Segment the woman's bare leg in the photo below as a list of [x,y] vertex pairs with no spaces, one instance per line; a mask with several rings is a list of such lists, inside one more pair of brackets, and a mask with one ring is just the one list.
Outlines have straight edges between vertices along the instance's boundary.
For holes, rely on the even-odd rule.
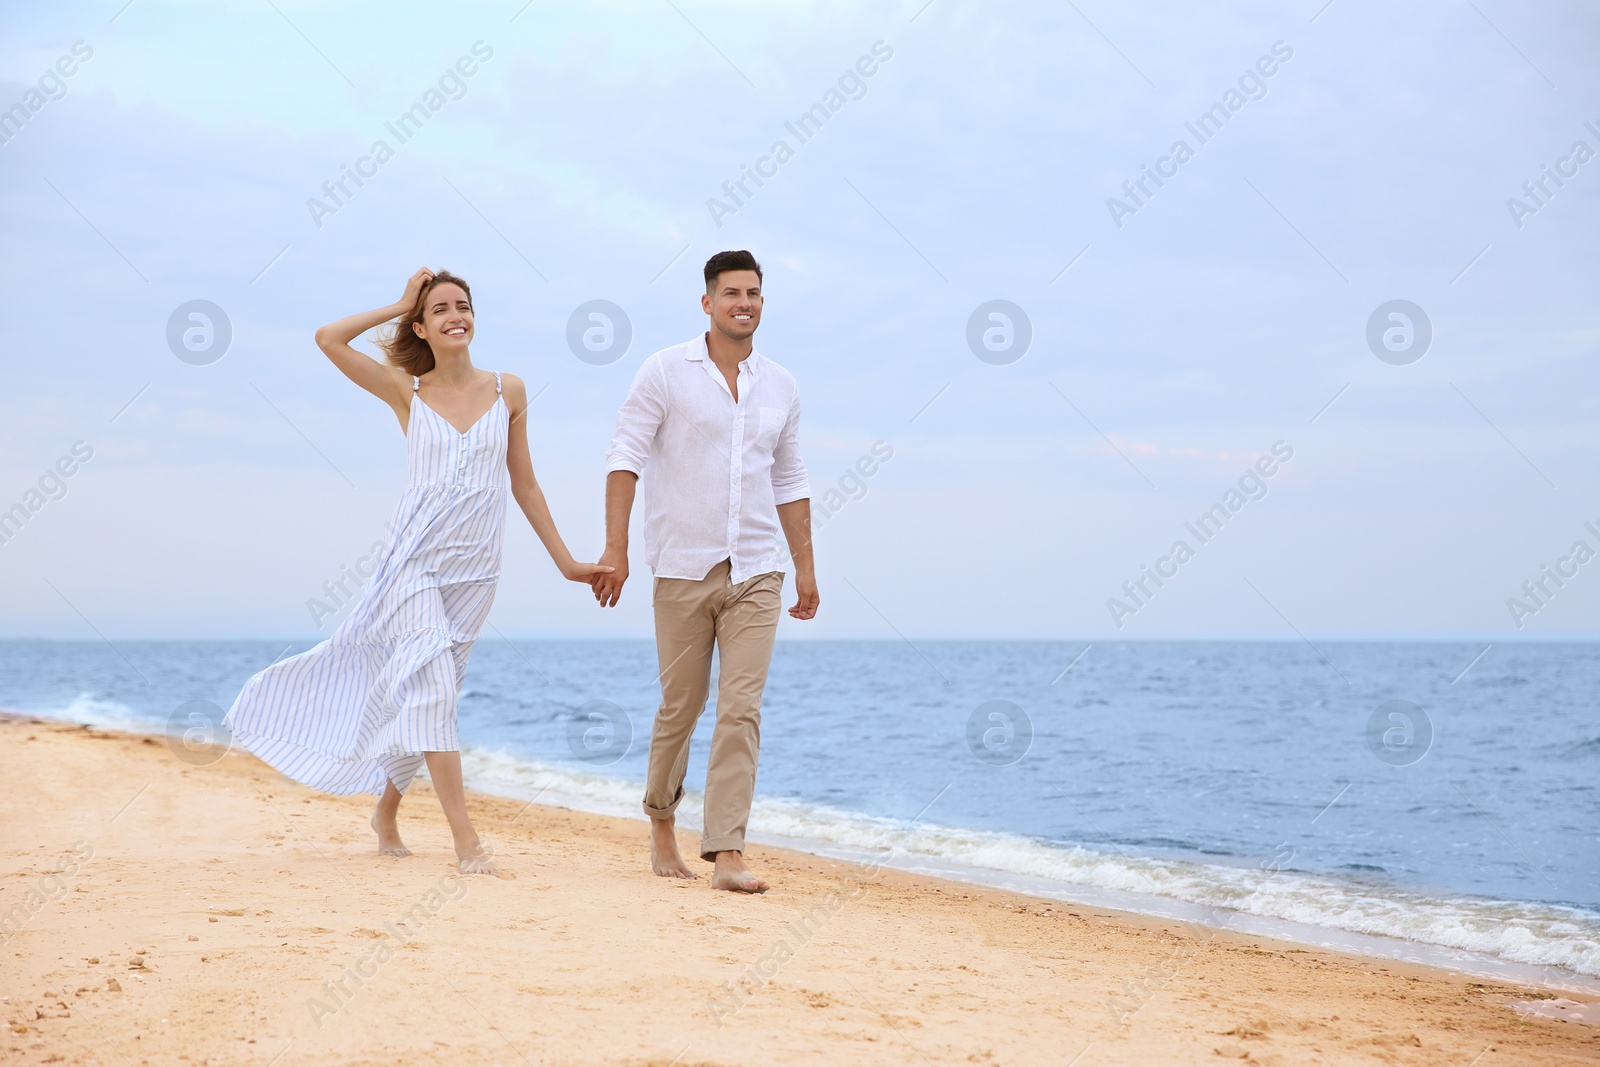
[[502,876],[471,822],[466,806],[460,756],[459,751],[424,752],[430,777],[452,832],[459,870],[463,873],[480,873],[498,877]]
[[381,856],[406,857],[412,853],[403,843],[398,831],[396,817],[402,795],[392,781],[386,781],[386,787],[371,817],[371,825],[378,837],[378,851]]

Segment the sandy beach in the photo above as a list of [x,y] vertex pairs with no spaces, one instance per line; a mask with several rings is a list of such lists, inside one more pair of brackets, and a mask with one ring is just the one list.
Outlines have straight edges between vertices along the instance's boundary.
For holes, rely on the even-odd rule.
[[1182,924],[1014,895],[755,845],[748,858],[775,889],[750,898],[652,877],[646,864],[644,823],[473,794],[473,816],[514,880],[464,879],[454,873],[445,822],[425,783],[418,782],[401,812],[411,859],[380,860],[364,823],[372,800],[317,795],[238,751],[205,766],[177,760],[163,740],[25,718],[0,718],[0,738],[11,758],[0,805],[0,956],[8,1064],[609,1064],[666,1067],[748,1064],[1207,1064],[1237,1060],[1268,1064],[1573,1065],[1600,1061],[1600,1027],[1518,1014],[1509,1004],[1552,995],[1448,973],[1224,933],[1201,938]]

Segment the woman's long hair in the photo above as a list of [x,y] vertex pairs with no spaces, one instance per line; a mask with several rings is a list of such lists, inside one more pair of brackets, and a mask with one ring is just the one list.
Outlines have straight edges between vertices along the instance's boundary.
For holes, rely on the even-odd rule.
[[459,286],[466,294],[470,307],[472,302],[470,287],[465,280],[447,271],[441,270],[423,287],[413,308],[399,318],[391,329],[381,334],[377,342],[391,364],[414,376],[420,376],[434,369],[435,359],[428,342],[416,334],[412,324],[423,322],[429,296],[433,287],[447,283]]

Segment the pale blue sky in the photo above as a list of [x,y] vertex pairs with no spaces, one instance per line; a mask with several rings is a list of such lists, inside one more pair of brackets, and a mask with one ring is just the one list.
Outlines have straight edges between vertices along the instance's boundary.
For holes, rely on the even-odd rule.
[[[532,412],[534,461],[568,543],[590,559],[600,550],[603,455],[616,406],[641,358],[701,330],[699,265],[718,248],[750,247],[767,267],[767,307],[758,347],[798,375],[805,404],[803,450],[819,494],[882,440],[894,454],[818,535],[822,614],[783,637],[1024,636],[1098,640],[1177,637],[1594,637],[1600,626],[1600,560],[1585,565],[1517,630],[1505,602],[1581,539],[1600,551],[1596,354],[1600,159],[1589,160],[1518,227],[1506,202],[1582,142],[1600,153],[1600,16],[1591,5],[1454,0],[1397,7],[1366,0],[1180,9],[1116,4],[564,4],[396,5],[111,2],[8,12],[0,109],[19,102],[78,40],[94,52],[0,149],[7,336],[0,424],[0,511],[18,503],[80,439],[94,454],[0,549],[0,634],[70,636],[315,635],[308,600],[374,542],[404,482],[403,442],[389,411],[340,377],[310,342],[316,325],[394,299],[415,267],[450,268],[472,281],[479,311],[474,360],[545,389]],[[644,567],[611,614],[557,575],[525,523],[513,516],[494,625],[508,635],[640,636],[650,632]],[[614,300],[632,320],[632,348],[609,366],[581,362],[565,345],[568,315],[589,299]],[[1365,342],[1368,316],[1395,298],[1420,304],[1435,330],[1427,354],[1406,366],[1380,361]],[[226,356],[206,366],[179,361],[164,338],[173,309],[196,298],[222,306],[234,331]],[[968,316],[995,298],[1023,308],[1034,338],[1021,360],[994,366],[968,349]],[[1206,545],[1184,529],[1280,440],[1294,455]],[[478,42],[492,54],[404,145],[385,129]],[[796,153],[719,229],[706,203],[782,137]],[[891,53],[804,145],[786,129],[879,42]],[[318,228],[306,202],[382,137],[395,154]],[[1204,145],[1186,129],[1279,43],[1291,53]],[[1181,138],[1195,154],[1119,228],[1106,203]],[[1106,603],[1183,538],[1196,552],[1118,628]]]

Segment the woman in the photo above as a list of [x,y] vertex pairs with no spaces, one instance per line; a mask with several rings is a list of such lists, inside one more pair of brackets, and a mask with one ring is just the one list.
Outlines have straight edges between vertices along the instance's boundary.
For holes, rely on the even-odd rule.
[[[383,556],[358,605],[328,641],[252,676],[224,720],[236,739],[288,776],[331,794],[381,793],[371,820],[381,856],[409,856],[395,824],[401,796],[424,762],[445,812],[462,873],[500,874],[467,815],[457,733],[457,702],[469,653],[490,609],[499,573],[507,487],[564,576],[580,583],[614,568],[575,562],[557,531],[531,467],[526,434],[527,391],[519,377],[475,369],[469,354],[475,322],[469,286],[457,276],[424,268],[412,276],[400,301],[388,307],[351,316],[317,330],[317,344],[346,377],[392,406],[408,442],[409,484],[394,514]],[[389,362],[384,365],[349,346],[352,339],[398,316],[396,327],[380,341]]]

